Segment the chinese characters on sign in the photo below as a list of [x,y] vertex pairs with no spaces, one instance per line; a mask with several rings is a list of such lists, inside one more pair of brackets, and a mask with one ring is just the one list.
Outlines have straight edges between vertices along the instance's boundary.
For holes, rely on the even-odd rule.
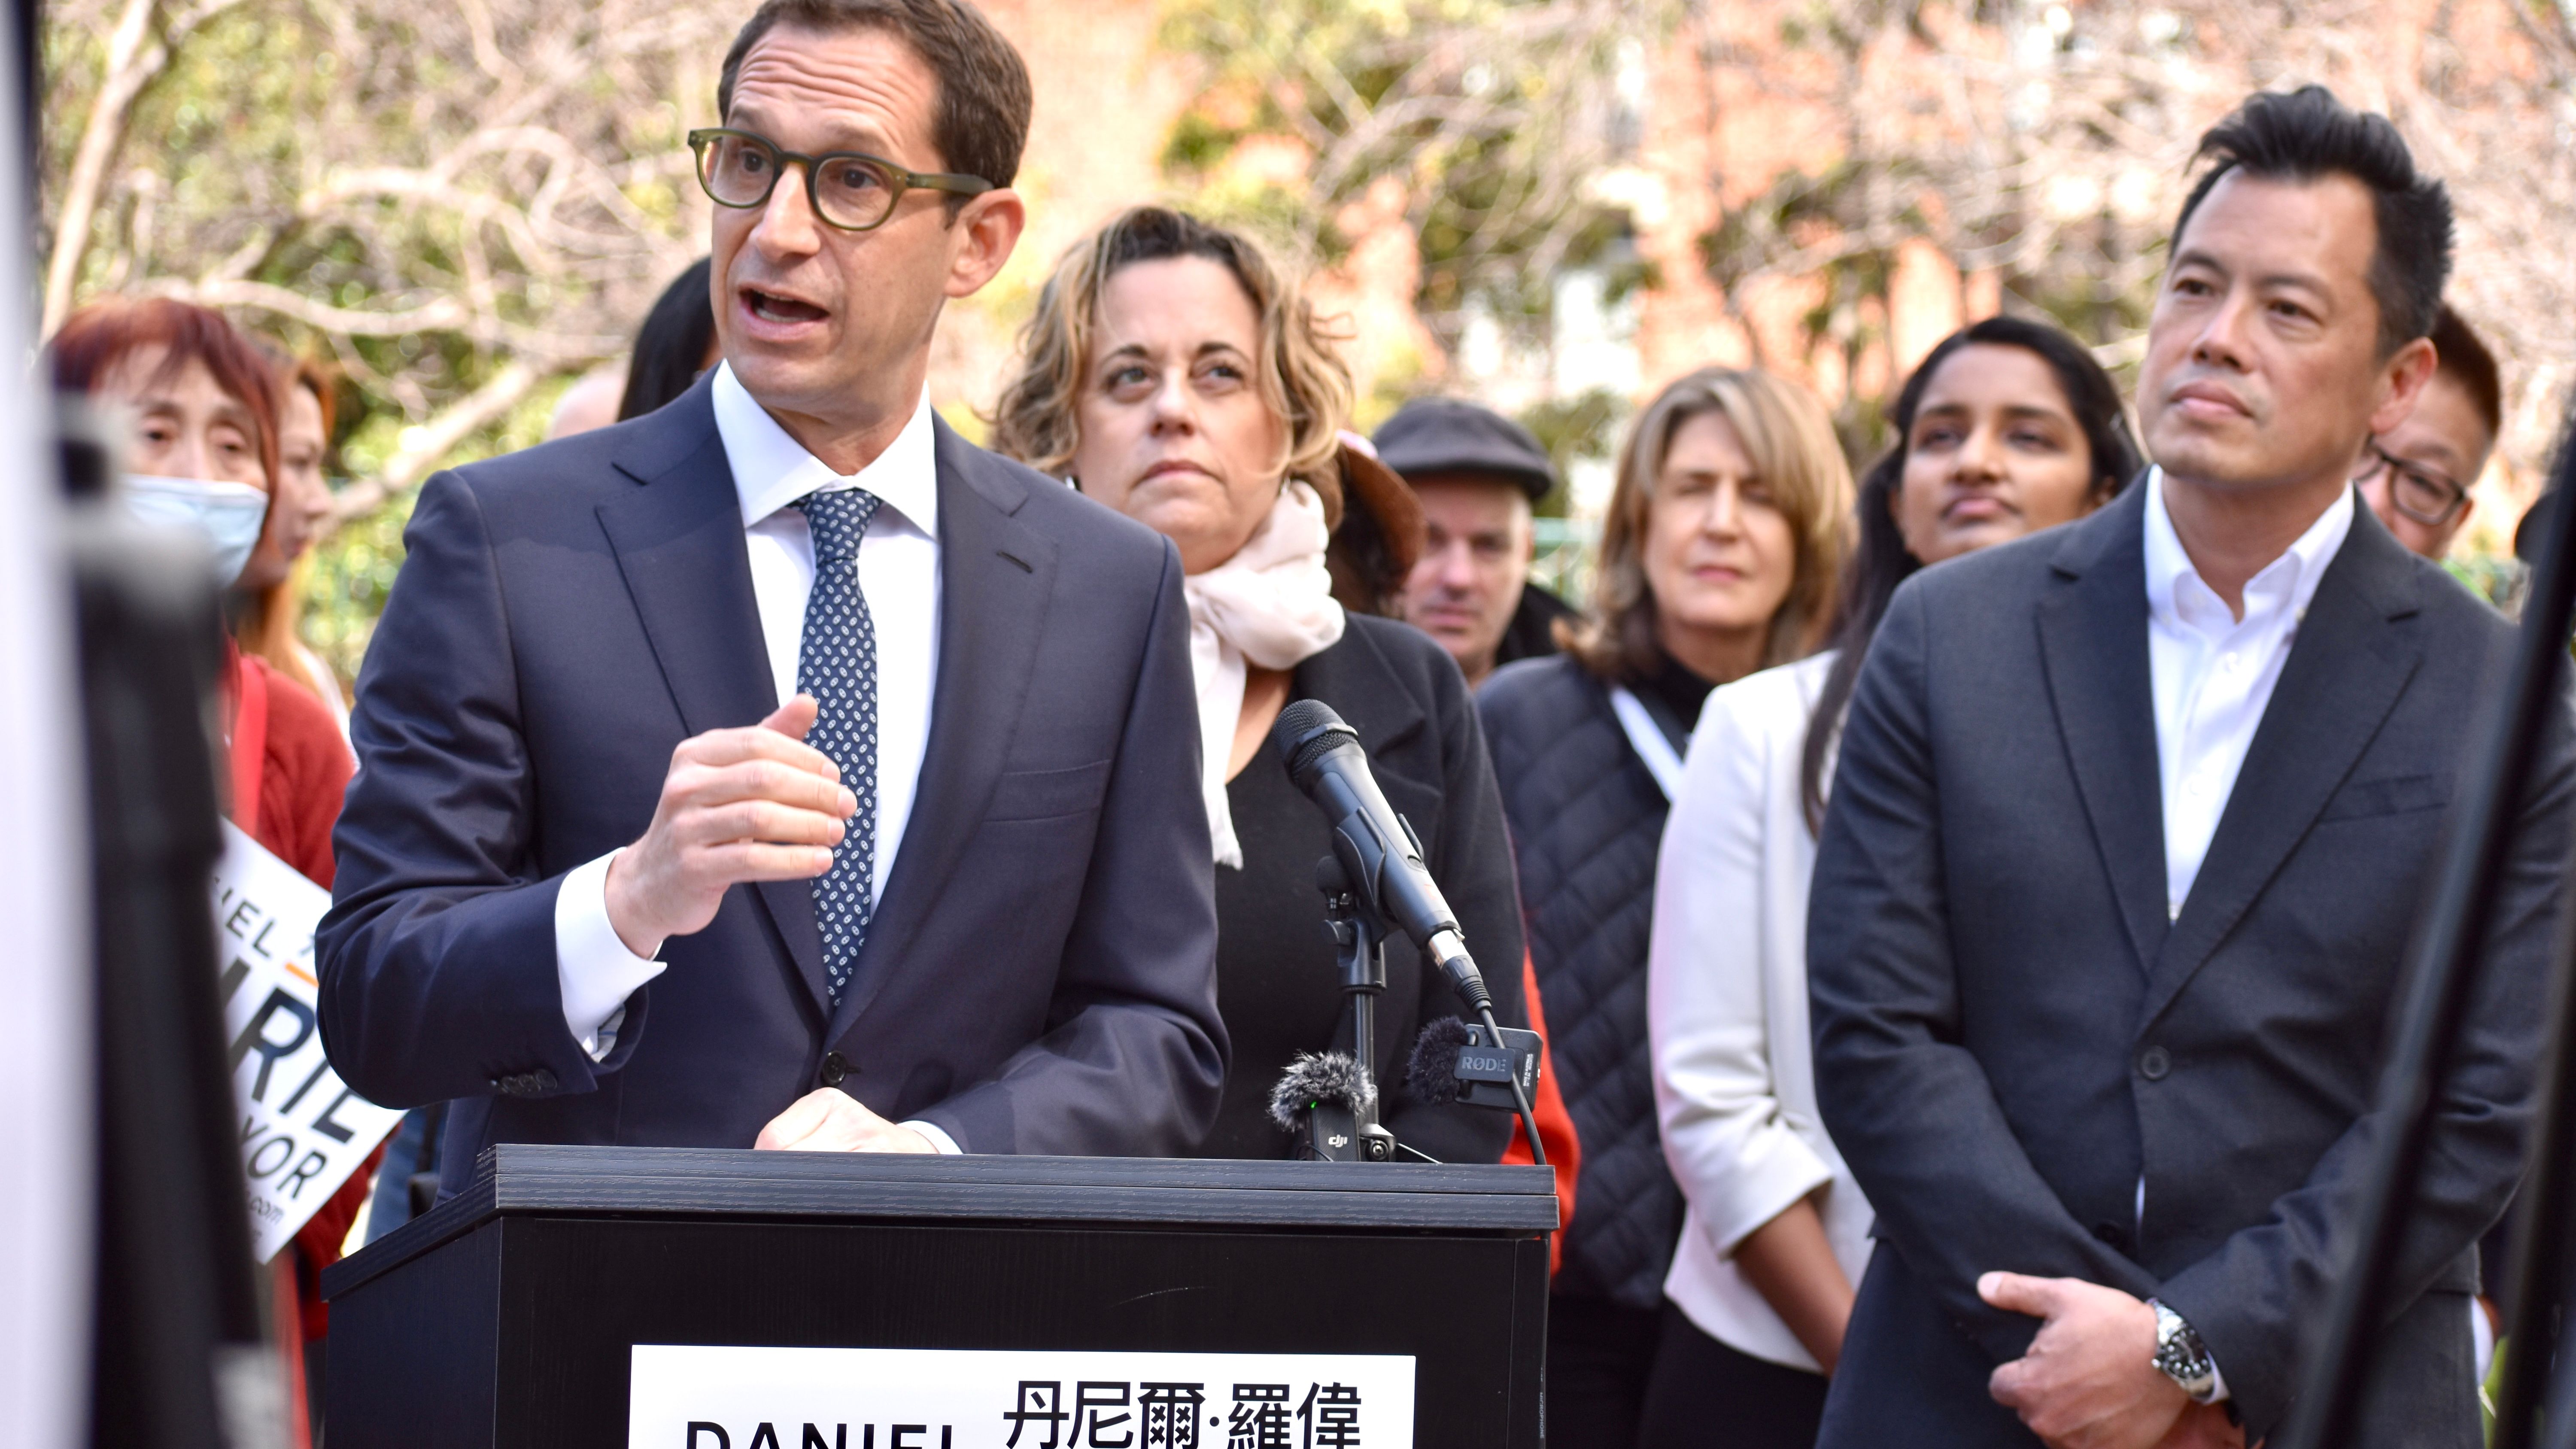
[[1199,1432],[1208,1387],[1202,1382],[1076,1382],[1071,1410],[1066,1410],[1062,1382],[1023,1380],[1017,1386],[1017,1402],[1002,1416],[1012,1427],[1003,1449],[1203,1449],[1216,1449],[1218,1429],[1223,1431],[1223,1449],[1367,1449],[1362,1438],[1360,1389],[1344,1383],[1310,1383],[1293,1415],[1290,1410],[1291,1384],[1233,1384],[1230,1415],[1207,1415],[1208,1438]]
[[830,1449],[1207,1449],[1412,1449],[1414,1364],[1410,1356],[885,1350],[636,1345],[633,1354],[629,1444],[637,1449],[789,1449],[806,1441]]

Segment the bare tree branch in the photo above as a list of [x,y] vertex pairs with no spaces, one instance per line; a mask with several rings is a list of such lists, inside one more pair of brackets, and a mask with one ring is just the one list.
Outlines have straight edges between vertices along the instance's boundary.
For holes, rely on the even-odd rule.
[[106,176],[122,144],[133,104],[151,78],[166,64],[167,51],[152,41],[152,26],[159,0],[127,0],[108,44],[104,68],[58,205],[39,333],[50,336],[71,309],[74,288]]
[[367,515],[422,480],[435,464],[462,441],[508,412],[538,384],[562,371],[542,372],[526,362],[508,363],[481,387],[432,418],[405,431],[399,448],[372,477],[349,484],[335,499],[333,514],[322,530],[324,536],[349,520]]

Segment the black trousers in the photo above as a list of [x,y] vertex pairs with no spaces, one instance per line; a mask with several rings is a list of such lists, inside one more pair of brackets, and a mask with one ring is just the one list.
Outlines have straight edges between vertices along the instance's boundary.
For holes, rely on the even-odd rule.
[[1814,1449],[1829,1381],[1825,1376],[1751,1357],[1705,1334],[1678,1309],[1667,1301],[1636,1433],[1634,1449]]
[[1635,1449],[1639,1421],[1665,1320],[1660,1310],[1628,1308],[1599,1299],[1557,1295],[1550,1298],[1547,1334],[1545,1425],[1549,1449]]

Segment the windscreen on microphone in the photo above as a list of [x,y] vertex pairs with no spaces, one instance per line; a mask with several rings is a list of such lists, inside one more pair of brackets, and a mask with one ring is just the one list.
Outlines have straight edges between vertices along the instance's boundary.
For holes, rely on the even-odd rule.
[[1341,743],[1356,743],[1357,735],[1330,706],[1314,699],[1300,699],[1287,704],[1274,724],[1271,734],[1287,771],[1304,788],[1303,772],[1317,760]]
[[1270,1094],[1269,1117],[1281,1131],[1295,1133],[1303,1128],[1302,1114],[1319,1102],[1354,1111],[1373,1104],[1373,1092],[1369,1080],[1350,1053],[1336,1052],[1298,1053]]
[[1458,1017],[1445,1015],[1431,1018],[1416,1041],[1408,1062],[1406,1076],[1407,1091],[1418,1101],[1433,1106],[1456,1102],[1461,1095],[1457,1071],[1461,1052],[1473,1038],[1468,1024]]

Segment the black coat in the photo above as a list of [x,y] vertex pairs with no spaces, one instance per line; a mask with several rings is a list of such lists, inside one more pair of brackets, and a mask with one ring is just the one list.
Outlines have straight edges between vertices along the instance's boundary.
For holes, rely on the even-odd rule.
[[665,943],[668,970],[632,996],[611,1055],[594,1064],[566,1027],[555,962],[554,905],[563,874],[643,834],[676,745],[711,728],[752,725],[776,708],[737,496],[705,382],[641,419],[438,475],[405,532],[409,551],[361,676],[352,730],[362,767],[338,823],[336,902],[318,934],[321,1024],[333,1063],[351,1087],[388,1106],[451,1099],[443,1187],[458,1189],[484,1144],[500,1141],[747,1147],[771,1117],[817,1085],[837,1085],[886,1118],[932,1121],[970,1152],[1172,1156],[1199,1140],[1214,1113],[1226,1057],[1212,981],[1215,922],[1180,565],[1168,541],[936,425],[942,616],[932,723],[916,801],[846,996],[831,1009],[810,884],[736,885],[706,929]]
[[[1290,695],[1327,704],[1357,731],[1381,792],[1412,827],[1487,983],[1500,1024],[1523,1027],[1522,935],[1509,847],[1484,741],[1462,677],[1447,652],[1409,625],[1353,612],[1342,640],[1296,667]],[[1334,1048],[1344,1005],[1313,867],[1330,849],[1329,826],[1318,808],[1296,791],[1274,749],[1265,744],[1228,789],[1246,866],[1217,868],[1219,1004],[1234,1044],[1233,1068],[1202,1156],[1285,1156],[1293,1142],[1265,1119],[1267,1097],[1295,1052]],[[1382,1119],[1402,1144],[1443,1162],[1498,1162],[1518,1124],[1512,1113],[1422,1102],[1405,1087],[1405,1062],[1424,1024],[1436,1016],[1467,1016],[1441,973],[1426,966],[1419,948],[1396,934],[1386,944],[1388,987],[1378,1001],[1374,1069],[1383,1100]]]
[[[1531,956],[1550,1033],[1550,1056],[1582,1150],[1575,1217],[1566,1232],[1555,1291],[1650,1311],[1658,1305],[1683,1219],[1684,1202],[1661,1153],[1646,1017],[1647,964],[1657,858],[1669,803],[1621,730],[1604,686],[1570,656],[1556,655],[1498,669],[1477,698],[1503,786],[1530,935]],[[1692,721],[1661,721],[1679,749]]]
[[[1819,1098],[1826,1124],[1877,1211],[1881,1247],[1863,1280],[1829,1402],[1822,1444],[2026,1445],[2035,1440],[1986,1393],[1990,1371],[2027,1350],[2038,1320],[1984,1306],[1973,1284],[1985,1269],[2086,1279],[2166,1302],[2205,1338],[2253,1440],[2278,1430],[2350,1239],[2399,968],[2458,779],[2511,636],[2494,611],[2398,545],[2363,507],[2310,603],[2189,897],[2169,921],[2148,636],[2141,486],[2082,523],[1925,570],[1898,590],[1869,653],[1848,717],[1814,877],[1808,943]],[[2529,1137],[2538,1028],[2568,825],[2570,765],[2563,716],[2543,749],[2489,929],[2481,980],[2441,1102],[2356,1443],[2475,1446],[2480,1430],[2467,1358],[2475,1241],[2506,1205]]]

